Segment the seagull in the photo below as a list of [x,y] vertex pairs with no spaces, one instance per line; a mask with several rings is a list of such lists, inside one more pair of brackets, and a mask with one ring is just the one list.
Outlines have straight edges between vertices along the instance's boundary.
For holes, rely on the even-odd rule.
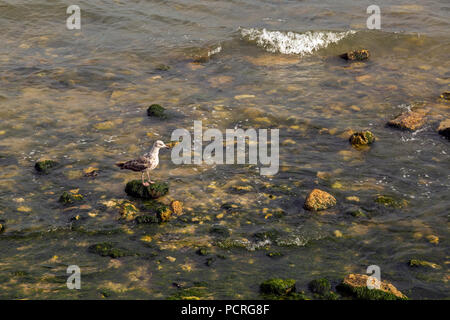
[[[137,159],[124,162],[120,162],[115,164],[121,169],[126,169],[131,170],[137,172],[142,172],[142,184],[145,186],[149,186],[149,183],[152,184],[156,182],[151,180],[149,172],[157,167],[159,163],[159,149],[164,148],[169,149],[170,147],[166,145],[163,141],[157,140],[153,145],[152,149],[147,153]],[[145,172],[149,182],[145,182],[144,177]]]

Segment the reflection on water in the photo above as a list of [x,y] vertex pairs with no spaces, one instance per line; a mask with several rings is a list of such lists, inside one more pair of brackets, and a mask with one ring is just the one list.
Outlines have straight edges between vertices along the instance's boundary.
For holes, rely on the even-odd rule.
[[[0,15],[2,27],[0,54],[0,220],[8,227],[0,237],[0,285],[2,298],[166,298],[178,290],[171,283],[190,287],[201,281],[209,298],[258,298],[258,283],[274,275],[295,279],[301,289],[313,278],[323,275],[337,282],[350,272],[363,273],[368,265],[379,264],[383,276],[412,298],[441,298],[449,296],[448,274],[445,268],[448,259],[449,143],[435,132],[438,122],[449,117],[449,104],[437,98],[449,87],[449,5],[440,0],[417,4],[383,1],[381,31],[365,31],[366,9],[350,0],[318,4],[242,1],[189,3],[184,1],[131,3],[123,1],[92,3],[81,0],[82,28],[79,32],[65,30],[65,3],[2,1]],[[167,224],[135,224],[118,220],[120,212],[110,201],[126,199],[123,186],[137,174],[117,170],[114,163],[146,153],[155,139],[167,141],[175,128],[192,130],[194,120],[201,120],[207,128],[280,128],[280,172],[274,177],[262,177],[254,166],[232,165],[173,165],[168,152],[161,152],[161,163],[154,176],[170,182],[170,192],[164,201],[183,200],[185,214]],[[429,120],[424,128],[413,133],[386,128],[384,124],[412,104],[429,108]],[[309,191],[317,187],[334,194],[339,205],[321,214],[305,211],[302,204]],[[136,254],[114,260],[89,253],[88,246],[106,241],[117,243]],[[352,148],[348,142],[349,131],[369,128],[377,137],[376,143],[365,151]],[[78,264],[82,271],[82,291],[68,291],[65,285],[67,265]],[[368,48],[372,55],[368,63],[349,63],[335,56],[355,48]],[[405,263],[414,257],[438,263],[442,268],[424,272],[409,269]],[[64,207],[57,201],[62,192],[76,189],[85,196],[82,203]],[[34,162],[43,158],[55,159],[61,165],[48,175],[35,174]],[[164,106],[169,116],[165,121],[146,117],[146,108],[154,102]],[[404,208],[385,207],[373,201],[381,194],[408,202]],[[198,54],[221,45],[222,50],[203,62],[193,62]],[[210,250],[206,257],[195,253],[202,246]],[[98,170],[97,177],[86,177],[89,168]],[[252,38],[243,37],[242,28],[253,31]],[[213,231],[220,227],[227,231],[227,236]],[[145,211],[144,203],[133,201],[138,208]],[[295,32],[293,38],[285,37],[288,32]],[[286,50],[274,50],[279,43]]]

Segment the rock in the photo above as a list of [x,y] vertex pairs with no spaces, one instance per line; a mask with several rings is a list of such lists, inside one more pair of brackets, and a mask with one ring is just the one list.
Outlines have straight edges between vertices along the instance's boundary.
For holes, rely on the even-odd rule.
[[398,208],[402,208],[407,206],[409,204],[408,203],[405,199],[397,200],[389,196],[381,195],[379,195],[375,200],[376,203],[381,204],[387,207]]
[[114,244],[110,242],[105,242],[101,243],[95,244],[88,248],[89,252],[98,254],[105,257],[108,256],[112,258],[117,258],[131,255],[131,252],[127,250],[119,248],[114,247]]
[[182,288],[178,291],[167,298],[167,300],[203,300],[208,298],[208,295],[207,288],[200,286],[196,287],[184,288]]
[[172,212],[168,206],[161,204],[156,210],[158,220],[161,222],[167,222],[172,216]]
[[446,119],[446,120],[441,121],[438,128],[438,133],[442,135],[448,139],[450,139],[450,119]]
[[154,199],[158,198],[167,194],[169,190],[168,184],[164,182],[156,182],[148,186],[144,186],[141,180],[133,180],[128,182],[126,186],[125,191],[128,195],[136,198],[147,199]]
[[164,119],[165,118],[166,118],[165,112],[165,108],[158,104],[153,104],[149,106],[147,110],[147,115],[151,117],[155,117]]
[[375,136],[369,131],[362,131],[360,132],[356,132],[351,135],[349,139],[349,142],[354,146],[363,146],[372,144],[375,140]]
[[443,99],[448,100],[450,100],[450,91],[445,91],[440,97]]
[[340,55],[340,57],[346,60],[353,61],[362,61],[367,60],[370,56],[370,55],[369,51],[365,49],[360,49],[362,50],[356,50],[345,53]]
[[62,195],[60,196],[59,201],[65,205],[72,204],[78,201],[79,201],[83,200],[83,196],[80,194],[79,194],[74,190],[75,191],[68,192],[64,191]]
[[226,227],[219,225],[213,225],[209,231],[209,233],[216,235],[216,236],[225,238],[230,236],[230,231]]
[[169,65],[161,64],[157,66],[156,69],[156,70],[161,71],[166,71],[170,70],[171,67]]
[[176,214],[178,216],[183,214],[183,209],[182,202],[175,200],[171,202],[170,206],[174,214]]
[[0,233],[1,233],[5,231],[5,227],[4,224],[0,223]]
[[197,254],[201,256],[205,256],[209,254],[209,252],[207,248],[201,248],[197,250],[196,253]]
[[291,293],[294,293],[296,289],[295,287],[296,281],[292,279],[286,279],[274,278],[276,279],[271,279],[267,280],[262,283],[261,282],[260,289],[261,293],[265,294],[274,295],[287,295]]
[[36,162],[35,167],[35,169],[39,172],[44,174],[48,174],[50,170],[51,169],[57,166],[59,164],[55,161],[51,160],[42,160],[44,161],[40,161]]
[[305,209],[308,210],[314,211],[323,210],[327,209],[336,205],[336,199],[330,194],[324,191],[317,189],[313,189],[306,199],[304,206]]
[[329,281],[325,278],[319,278],[321,279],[316,279],[311,281],[308,285],[309,289],[314,293],[322,295],[329,293],[329,292],[331,289],[331,285]]
[[427,261],[416,259],[411,259],[410,261],[409,259],[408,265],[411,267],[423,267],[435,269],[440,269],[440,267],[438,264]]
[[135,205],[128,201],[125,201],[119,205],[120,209],[120,213],[121,219],[128,220],[126,221],[131,221],[135,219],[136,216],[139,212],[139,210]]
[[392,127],[398,128],[398,129],[414,131],[418,129],[424,125],[425,121],[426,111],[420,110],[422,111],[408,111],[401,114],[394,119],[389,121],[387,124]]
[[382,281],[380,285],[380,289],[369,289],[367,286],[367,280],[369,277],[368,275],[358,274],[350,274],[346,276],[341,284],[337,286],[337,289],[344,293],[352,296],[357,299],[366,300],[397,300],[399,299],[404,300],[408,298],[397,289],[390,283],[386,281]]

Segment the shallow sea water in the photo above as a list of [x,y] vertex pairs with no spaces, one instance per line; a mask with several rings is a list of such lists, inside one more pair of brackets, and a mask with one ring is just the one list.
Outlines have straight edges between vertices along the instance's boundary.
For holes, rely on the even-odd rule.
[[[166,299],[179,290],[173,285],[204,287],[205,297],[219,299],[259,299],[258,285],[272,276],[297,279],[297,288],[307,291],[307,283],[314,278],[327,277],[336,285],[347,273],[365,273],[368,265],[380,265],[381,276],[410,297],[418,299],[449,298],[449,262],[449,141],[436,133],[438,121],[449,117],[449,104],[438,97],[450,87],[449,1],[381,1],[382,27],[379,31],[366,30],[368,1],[300,1],[96,1],[81,1],[81,31],[65,29],[67,1],[32,1],[0,1],[0,187],[0,217],[7,229],[0,236],[0,298],[65,299],[82,298]],[[173,165],[168,151],[161,151],[160,167],[154,171],[154,179],[169,181],[170,191],[163,201],[182,200],[185,214],[165,224],[139,225],[118,220],[120,213],[104,204],[113,199],[128,199],[124,191],[125,183],[140,175],[119,170],[114,164],[146,153],[156,139],[168,141],[174,128],[193,129],[194,120],[201,120],[205,128],[271,128],[280,130],[280,172],[272,177],[261,176],[253,165]],[[412,133],[386,127],[386,122],[412,105],[429,108],[429,120],[423,129]],[[315,187],[334,194],[339,205],[320,214],[302,209],[305,197]],[[113,242],[139,255],[113,259],[88,252],[88,246],[105,241]],[[370,129],[377,137],[377,142],[368,149],[356,150],[348,142],[348,130]],[[372,58],[366,63],[349,63],[336,56],[354,48],[368,48]],[[66,267],[79,264],[82,274],[82,290],[66,289]],[[66,208],[57,201],[62,192],[75,189],[86,197],[82,203]],[[33,163],[42,158],[56,159],[62,165],[48,175],[36,174]],[[380,194],[408,201],[404,208],[386,208],[373,200]],[[154,102],[166,107],[169,117],[165,120],[148,118],[145,109]],[[440,269],[418,270],[407,267],[407,261],[415,257],[439,264]],[[193,62],[198,51],[222,48],[206,62]],[[209,231],[218,225],[228,228],[231,234],[226,240]],[[98,168],[99,176],[87,179],[82,171],[90,167]],[[359,219],[346,213],[359,207],[367,216]],[[209,257],[195,254],[200,247],[209,247]],[[439,243],[430,243],[429,236],[439,237]],[[279,257],[268,257],[269,252],[282,253]],[[159,65],[170,65],[170,70],[160,70]],[[319,44],[309,53],[312,40]],[[206,263],[208,258],[216,259],[209,267]],[[345,199],[357,195],[359,202]],[[130,198],[138,208],[143,203]],[[261,232],[276,236],[261,237]]]

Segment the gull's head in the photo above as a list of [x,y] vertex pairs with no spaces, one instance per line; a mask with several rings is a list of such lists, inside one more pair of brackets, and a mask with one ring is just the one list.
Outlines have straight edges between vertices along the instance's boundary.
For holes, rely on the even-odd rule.
[[154,143],[153,147],[156,148],[169,148],[163,141],[159,140],[158,140]]

